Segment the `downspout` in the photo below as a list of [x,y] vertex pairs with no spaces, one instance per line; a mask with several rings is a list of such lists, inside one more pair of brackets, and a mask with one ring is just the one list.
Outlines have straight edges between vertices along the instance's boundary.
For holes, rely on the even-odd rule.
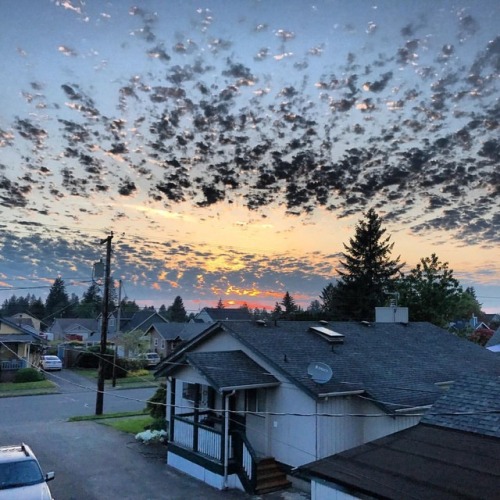
[[229,457],[228,459],[229,449],[229,398],[234,395],[236,391],[234,390],[226,394],[225,399],[225,411],[224,434],[224,472],[223,485],[224,489],[228,489],[228,465]]

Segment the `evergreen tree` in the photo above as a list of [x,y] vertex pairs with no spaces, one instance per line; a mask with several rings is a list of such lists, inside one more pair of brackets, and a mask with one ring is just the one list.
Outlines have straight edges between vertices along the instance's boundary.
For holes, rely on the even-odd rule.
[[187,314],[183,304],[183,300],[180,296],[176,296],[174,300],[173,304],[169,307],[167,313],[167,317],[169,321],[176,322],[187,322]]
[[221,298],[220,298],[217,305],[217,309],[224,309],[225,307],[223,302]]
[[76,312],[77,316],[81,318],[97,318],[102,311],[102,305],[103,299],[101,294],[100,287],[96,283],[92,283],[83,295]]
[[381,227],[382,221],[374,210],[370,209],[356,226],[354,237],[350,239],[349,245],[344,244],[344,250],[340,263],[342,268],[337,270],[340,276],[337,286],[338,308],[340,319],[349,320],[373,320],[375,315],[375,307],[384,305],[386,301],[385,290],[393,288],[392,284],[398,276],[404,264],[399,262],[400,256],[392,260],[390,256],[395,243],[390,243],[390,237],[384,238],[385,229]]
[[45,307],[43,302],[40,297],[36,298],[33,297],[30,302],[29,307],[29,314],[36,318],[40,319],[45,317]]
[[298,311],[298,308],[293,298],[289,293],[288,291],[287,291],[284,296],[282,301],[280,305],[284,306],[284,313],[286,318],[289,319]]
[[135,313],[141,310],[139,306],[135,301],[131,301],[129,300],[125,297],[121,302],[121,314],[122,318],[129,317],[130,317]]
[[163,304],[162,304],[157,312],[165,318],[167,318],[168,314],[168,312],[166,306]]
[[51,319],[57,318],[70,317],[68,314],[71,303],[67,293],[66,293],[64,281],[58,276],[51,287],[45,303],[45,308],[46,318]]

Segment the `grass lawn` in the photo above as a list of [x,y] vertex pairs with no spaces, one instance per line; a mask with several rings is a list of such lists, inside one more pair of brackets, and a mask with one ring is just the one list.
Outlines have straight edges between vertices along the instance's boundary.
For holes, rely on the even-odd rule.
[[52,382],[48,380],[41,380],[43,381],[31,382],[16,383],[10,382],[4,383],[0,383],[0,394],[5,393],[15,395],[15,393],[23,393],[27,391],[34,394],[47,392],[56,389],[56,385]]
[[147,415],[142,416],[129,417],[101,420],[103,424],[110,426],[118,430],[129,433],[134,434],[134,435],[145,430],[146,426],[152,425],[153,420],[152,416]]
[[[140,376],[130,376],[123,378],[116,378],[116,387],[126,386],[130,384],[143,384],[147,386],[154,386],[159,384],[155,381],[153,373],[149,372],[150,373]],[[97,381],[97,369],[71,368],[72,371],[91,380]],[[112,381],[111,379],[106,379],[104,384],[111,385]]]

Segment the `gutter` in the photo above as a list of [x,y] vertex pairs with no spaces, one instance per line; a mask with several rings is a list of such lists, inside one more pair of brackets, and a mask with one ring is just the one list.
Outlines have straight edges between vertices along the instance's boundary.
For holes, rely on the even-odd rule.
[[322,393],[318,394],[319,399],[320,398],[324,398],[329,397],[341,396],[358,395],[363,394],[367,391],[363,390],[355,390],[353,391],[334,392],[328,393]]
[[433,406],[431,405],[425,405],[421,406],[418,406],[410,408],[400,409],[394,410],[394,413],[404,413],[411,412],[422,411],[430,409]]

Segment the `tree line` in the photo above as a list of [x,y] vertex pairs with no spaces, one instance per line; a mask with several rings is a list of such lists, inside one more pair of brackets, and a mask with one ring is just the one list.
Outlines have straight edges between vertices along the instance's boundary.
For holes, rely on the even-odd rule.
[[[455,277],[447,262],[442,262],[436,254],[421,258],[415,267],[404,273],[405,264],[397,257],[391,256],[394,244],[382,226],[382,220],[374,210],[370,208],[356,226],[354,236],[343,246],[337,280],[331,282],[322,290],[318,300],[313,300],[305,311],[299,306],[287,290],[281,302],[276,302],[274,309],[269,312],[264,309],[250,310],[246,304],[242,305],[256,318],[277,318],[294,320],[323,319],[338,321],[373,321],[375,317],[375,307],[397,305],[408,307],[410,321],[426,321],[446,328],[451,321],[468,320],[474,315],[480,318],[481,306],[472,287],[463,288]],[[27,312],[50,323],[54,318],[63,317],[97,318],[102,309],[101,287],[96,283],[92,283],[81,298],[73,294],[69,296],[65,289],[64,280],[56,277],[45,302],[33,295],[22,297],[13,296],[5,300],[0,310],[1,316],[11,316],[17,313]],[[157,311],[170,321],[185,322],[195,315],[187,314],[181,297],[177,296],[169,307],[162,305]],[[142,308],[133,301],[125,299],[120,302],[123,317],[129,316]],[[111,279],[109,311],[113,311],[117,308],[116,290]],[[223,301],[219,299],[217,308],[224,307]]]
[[[27,313],[49,324],[56,318],[97,318],[102,311],[103,299],[101,288],[97,283],[93,282],[83,294],[81,298],[74,294],[68,295],[63,278],[58,277],[53,282],[45,302],[39,297],[29,294],[24,297],[14,295],[4,301],[0,309],[0,316],[6,317],[13,316],[19,313]],[[161,305],[157,311],[169,321],[180,322],[188,321],[193,315],[187,315],[181,296],[177,296],[170,306]],[[128,317],[142,309],[135,301],[125,298],[120,301],[122,318]],[[114,312],[118,307],[116,290],[112,279],[110,281],[109,312]],[[144,308],[155,311],[153,306]]]

